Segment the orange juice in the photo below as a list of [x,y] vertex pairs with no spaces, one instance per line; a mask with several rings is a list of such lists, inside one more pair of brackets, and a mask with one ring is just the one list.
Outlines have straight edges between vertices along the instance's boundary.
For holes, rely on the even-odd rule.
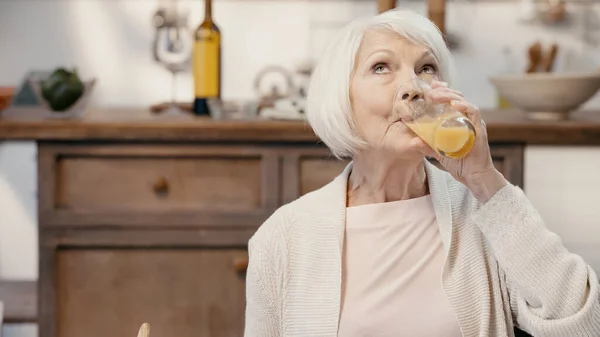
[[456,113],[444,114],[439,118],[435,119],[429,116],[424,116],[413,122],[407,124],[410,128],[432,148],[442,155],[452,158],[460,159],[468,154],[474,146],[475,140],[475,134],[473,130],[465,125],[450,125],[453,123],[443,123],[457,117]]

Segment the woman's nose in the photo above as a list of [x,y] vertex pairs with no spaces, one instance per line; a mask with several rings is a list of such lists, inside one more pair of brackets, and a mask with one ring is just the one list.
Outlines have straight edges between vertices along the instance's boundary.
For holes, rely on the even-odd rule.
[[401,86],[397,94],[397,99],[401,99],[403,101],[407,102],[419,100],[424,98],[424,92],[417,86],[413,83],[412,82],[408,82]]
[[415,90],[408,91],[403,93],[402,96],[402,100],[411,101],[413,101],[424,98],[423,97],[423,93],[418,90],[415,89]]

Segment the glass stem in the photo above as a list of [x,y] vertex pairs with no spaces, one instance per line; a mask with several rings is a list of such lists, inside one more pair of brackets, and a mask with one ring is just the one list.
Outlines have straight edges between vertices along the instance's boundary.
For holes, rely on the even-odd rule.
[[171,102],[172,106],[176,107],[176,72],[174,71],[172,71],[172,93]]

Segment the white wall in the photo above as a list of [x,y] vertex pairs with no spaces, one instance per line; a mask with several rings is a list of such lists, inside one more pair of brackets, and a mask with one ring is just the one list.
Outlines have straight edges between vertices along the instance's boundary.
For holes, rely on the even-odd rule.
[[[28,142],[11,142],[7,143],[0,143],[0,278],[25,279],[37,279],[37,208],[36,195],[37,173],[35,163],[37,150],[35,144]],[[37,337],[37,327],[33,324],[17,324],[15,325],[3,325],[2,337]]]
[[[30,69],[49,69],[61,65],[76,65],[84,76],[96,76],[100,80],[94,95],[94,104],[105,106],[146,106],[170,98],[171,83],[169,73],[151,60],[150,46],[153,32],[150,21],[157,2],[149,0],[17,0],[0,2],[0,85],[15,85]],[[223,32],[224,98],[253,98],[253,77],[266,65],[276,64],[291,68],[302,59],[315,56],[333,28],[357,16],[375,14],[375,1],[265,1],[217,0],[214,7],[216,20]],[[519,53],[518,67],[523,67],[526,45],[539,38],[548,42],[555,39],[571,51],[572,58],[559,58],[559,68],[599,68],[600,54],[597,49],[582,44],[575,32],[553,31],[516,24],[517,8],[509,3],[482,3],[454,2],[449,5],[448,24],[450,32],[458,34],[463,43],[462,48],[454,52],[461,77],[458,87],[474,103],[483,108],[495,107],[496,94],[486,78],[504,69],[503,46],[509,46]],[[594,207],[595,191],[600,185],[600,178],[593,174],[600,169],[600,149],[531,147],[526,152],[526,191],[547,221],[550,227],[562,235],[568,247],[584,255],[600,273],[600,228],[597,221],[600,217],[600,207]],[[32,142],[6,142],[0,146],[0,278],[37,279],[36,197],[35,146]],[[179,100],[192,100],[192,83],[189,74],[179,76],[177,96]],[[195,27],[202,17],[203,2],[181,0],[192,8],[190,20]],[[7,329],[6,336],[34,336],[35,329],[28,327]],[[425,13],[425,4],[400,2],[399,6]],[[586,107],[600,107],[600,96],[596,96]],[[590,181],[581,181],[581,171],[589,172]]]
[[12,142],[8,143],[0,143],[0,277],[19,279],[37,279],[37,186],[37,173],[35,164],[37,151],[35,145],[30,142]]
[[[18,83],[27,70],[43,68],[47,69],[60,65],[76,65],[83,75],[99,77],[100,81],[94,95],[95,104],[145,106],[170,98],[171,81],[169,73],[151,59],[150,49],[153,32],[151,21],[157,1],[147,0],[28,0],[24,1],[0,1],[0,85]],[[253,98],[253,78],[266,65],[277,64],[291,68],[299,61],[317,54],[323,42],[335,27],[359,16],[376,13],[375,0],[353,1],[283,0],[279,1],[216,0],[214,14],[223,34],[223,94],[225,98]],[[462,80],[458,86],[472,102],[482,107],[495,107],[496,96],[487,76],[500,72],[504,67],[502,48],[510,45],[518,55],[518,67],[524,67],[527,45],[537,39],[547,42],[559,40],[562,49],[569,49],[574,58],[567,60],[570,68],[600,68],[600,57],[596,49],[581,43],[575,28],[568,31],[546,31],[536,26],[524,26],[517,24],[518,8],[508,3],[484,3],[478,4],[456,1],[449,5],[448,22],[449,30],[462,38],[464,47],[454,52]],[[204,3],[200,0],[179,0],[191,9],[190,27],[195,27],[202,19]],[[192,82],[189,74],[181,74],[178,83],[178,99],[192,99]],[[399,1],[399,7],[411,8],[425,15],[425,4]],[[325,23],[331,28],[315,28]],[[564,61],[561,56],[559,67],[563,67]]]
[[596,272],[600,274],[600,197],[598,193],[600,186],[600,147],[563,147],[531,146],[527,148],[525,159],[525,191],[532,202],[541,213],[549,229],[560,235],[565,246],[572,251],[583,256]]

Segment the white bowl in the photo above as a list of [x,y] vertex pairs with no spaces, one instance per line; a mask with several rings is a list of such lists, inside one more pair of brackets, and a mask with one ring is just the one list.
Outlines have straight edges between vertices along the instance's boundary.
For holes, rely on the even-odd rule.
[[554,120],[561,120],[568,119],[570,113],[589,100],[600,88],[600,73],[589,72],[591,73],[535,73],[527,74],[492,76],[490,80],[502,96],[518,109],[523,110],[528,117],[533,119]]

